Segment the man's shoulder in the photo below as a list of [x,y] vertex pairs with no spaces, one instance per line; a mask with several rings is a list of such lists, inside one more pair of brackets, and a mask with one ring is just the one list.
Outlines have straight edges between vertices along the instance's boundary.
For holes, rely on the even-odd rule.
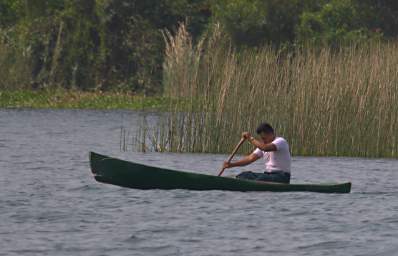
[[276,142],[275,143],[281,142],[286,143],[287,143],[287,140],[285,138],[281,137],[276,137],[272,143]]
[[279,150],[283,148],[284,148],[288,149],[289,147],[287,140],[282,137],[276,137],[272,143],[273,144],[277,147],[277,150]]

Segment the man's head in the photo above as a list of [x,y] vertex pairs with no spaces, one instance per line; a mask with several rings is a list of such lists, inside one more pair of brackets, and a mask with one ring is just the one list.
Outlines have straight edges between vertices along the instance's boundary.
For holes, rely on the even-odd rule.
[[256,131],[257,134],[260,135],[260,136],[264,143],[271,143],[275,138],[274,130],[270,124],[264,122],[259,125]]

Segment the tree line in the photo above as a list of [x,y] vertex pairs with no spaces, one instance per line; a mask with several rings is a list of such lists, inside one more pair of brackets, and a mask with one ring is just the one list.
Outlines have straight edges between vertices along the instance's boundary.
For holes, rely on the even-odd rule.
[[236,48],[250,48],[271,45],[276,48],[283,48],[306,44],[331,47],[374,40],[394,40],[398,34],[398,2],[391,0],[200,0],[0,0],[0,88],[47,88],[56,86],[86,90],[123,90],[150,94],[161,93],[165,42],[164,31],[175,32],[180,23],[186,23],[193,38],[197,40],[217,23],[225,30]]

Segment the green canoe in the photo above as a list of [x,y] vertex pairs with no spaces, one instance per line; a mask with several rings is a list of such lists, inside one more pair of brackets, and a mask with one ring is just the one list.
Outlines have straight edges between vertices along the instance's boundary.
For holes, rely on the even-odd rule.
[[338,193],[349,193],[351,188],[351,183],[331,184],[286,184],[241,180],[229,177],[221,177],[210,175],[178,171],[156,167],[125,161],[91,152],[90,155],[90,161],[91,169],[95,179],[100,182],[131,188],[140,189],[177,189],[200,190],[218,190],[241,191],[263,191],[286,192],[300,191],[305,192]]

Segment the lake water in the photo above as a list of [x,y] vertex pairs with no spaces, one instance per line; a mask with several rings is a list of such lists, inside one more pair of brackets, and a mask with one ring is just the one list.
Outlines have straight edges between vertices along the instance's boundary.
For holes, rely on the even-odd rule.
[[[143,113],[125,111],[53,110],[0,110],[0,255],[199,255],[318,255],[398,255],[398,160],[385,159],[293,157],[292,183],[304,182],[353,181],[352,194],[282,193],[263,192],[187,191],[183,190],[165,191],[156,190],[144,191],[97,183],[90,174],[87,152],[92,151],[144,163],[211,174],[216,174],[226,155],[199,154],[173,154],[120,152],[120,126],[130,127],[138,123]],[[260,161],[245,170],[261,169]],[[236,169],[227,171],[226,175],[238,173]]]

